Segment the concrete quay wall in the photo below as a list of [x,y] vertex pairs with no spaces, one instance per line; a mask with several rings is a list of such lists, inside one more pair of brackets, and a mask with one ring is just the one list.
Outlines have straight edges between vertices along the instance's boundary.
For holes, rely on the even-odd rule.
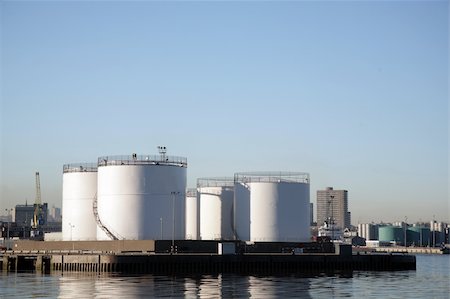
[[90,254],[10,254],[2,256],[1,263],[4,271],[40,271],[44,273],[50,273],[54,271],[89,272],[149,273],[195,273],[199,274],[232,272],[237,273],[295,273],[333,271],[373,270],[414,270],[416,266],[415,256],[407,255],[376,254],[358,255],[316,254],[237,254],[227,255],[205,254]]
[[440,248],[415,247],[378,247],[374,250],[378,252],[393,253],[398,253],[419,254],[448,254],[450,253],[448,249],[447,250]]

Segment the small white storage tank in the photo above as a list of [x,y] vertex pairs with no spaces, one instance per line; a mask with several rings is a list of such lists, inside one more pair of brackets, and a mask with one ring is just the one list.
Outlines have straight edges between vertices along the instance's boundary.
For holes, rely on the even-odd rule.
[[[243,213],[239,211],[240,206],[245,206],[247,198],[245,192],[242,192],[243,198],[236,197],[235,217],[236,232],[243,232],[244,237],[246,227],[249,223],[250,229],[250,236],[249,241],[258,242],[310,242],[310,217],[309,213],[310,203],[310,194],[309,175],[305,173],[267,172],[261,173],[239,173],[235,174],[235,185],[244,187],[249,191],[250,197],[250,219],[246,218],[247,213]],[[242,224],[244,228],[240,227]]]
[[232,178],[200,178],[197,182],[198,190],[200,201],[200,236],[201,240],[232,240],[234,237],[232,226],[233,222],[233,209],[234,183]]
[[97,230],[99,240],[121,239],[134,240],[152,239],[157,240],[183,240],[185,236],[185,201],[186,179],[187,159],[183,157],[166,156],[163,152],[160,156],[141,155],[100,157],[98,161],[98,199],[97,206],[98,214],[101,224]]
[[66,241],[75,240],[96,240],[97,234],[97,226],[94,215],[93,206],[94,199],[97,192],[97,164],[79,163],[77,164],[67,164],[63,166],[63,184],[62,207],[62,239]]
[[186,240],[200,240],[200,231],[199,227],[200,223],[200,211],[199,199],[198,194],[196,189],[188,189],[186,193],[186,233]]

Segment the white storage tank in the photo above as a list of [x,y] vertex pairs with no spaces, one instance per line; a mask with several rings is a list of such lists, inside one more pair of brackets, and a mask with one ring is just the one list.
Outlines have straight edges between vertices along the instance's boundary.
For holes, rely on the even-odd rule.
[[200,240],[200,231],[199,227],[200,223],[200,211],[199,199],[198,194],[196,189],[188,189],[186,193],[186,204],[185,202],[186,208],[186,240]]
[[233,209],[234,187],[233,178],[200,178],[197,182],[197,190],[199,194],[200,202],[200,236],[201,240],[232,240],[234,237],[232,226],[233,222]]
[[[309,213],[310,203],[310,194],[309,175],[305,173],[277,172],[257,172],[255,173],[239,173],[235,174],[235,185],[247,188],[249,195],[249,219],[247,218],[248,213],[244,213],[239,210],[241,206],[245,206],[248,199],[245,192],[240,192],[235,199],[236,203],[235,208],[235,224],[238,235],[235,237],[239,237],[239,231],[245,237],[246,226],[250,225],[249,240],[241,239],[245,241],[260,242],[310,242],[310,217]],[[243,196],[241,199],[239,195]]]
[[97,191],[97,164],[93,163],[78,163],[76,164],[67,164],[63,166],[63,179],[62,212],[62,238],[64,241],[77,240],[96,240],[97,236],[97,226],[94,215],[93,208],[93,204]]
[[99,240],[121,239],[134,240],[143,240],[147,239],[160,240],[183,240],[185,236],[185,201],[186,179],[187,159],[183,157],[166,156],[164,153],[158,156],[143,155],[119,156],[110,156],[100,157],[98,161],[98,199],[97,206],[98,214],[101,224],[96,232]]
[[234,221],[234,236],[236,240],[250,241],[250,191],[249,187],[246,182],[240,181],[242,182],[235,182],[234,189],[234,203],[233,207]]

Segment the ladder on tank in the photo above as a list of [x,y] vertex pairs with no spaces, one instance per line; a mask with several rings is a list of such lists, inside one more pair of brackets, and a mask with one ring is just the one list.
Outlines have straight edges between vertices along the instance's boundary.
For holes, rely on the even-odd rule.
[[118,234],[113,234],[110,229],[107,228],[102,222],[98,213],[98,206],[97,193],[94,198],[93,205],[93,211],[97,225],[105,232],[107,236],[113,240],[119,240],[119,239],[116,235]]

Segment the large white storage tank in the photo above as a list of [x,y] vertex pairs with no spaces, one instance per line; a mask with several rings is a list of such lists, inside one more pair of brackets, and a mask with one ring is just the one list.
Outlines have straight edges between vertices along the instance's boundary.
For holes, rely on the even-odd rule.
[[79,163],[75,164],[67,164],[63,166],[63,184],[62,207],[62,238],[64,241],[77,240],[96,240],[97,234],[97,226],[93,211],[93,204],[95,196],[97,192],[97,164]]
[[[305,173],[277,172],[257,172],[255,173],[239,173],[235,174],[235,185],[248,190],[248,193],[241,191],[242,198],[237,194],[235,201],[235,224],[237,235],[236,237],[240,237],[239,232],[245,237],[246,226],[250,226],[249,241],[257,242],[310,242],[310,217],[309,213],[310,203],[310,194],[309,175]],[[245,207],[249,199],[249,213],[242,213],[239,210],[241,206]],[[245,218],[249,214],[249,219]]]
[[234,183],[233,178],[200,178],[197,182],[198,191],[200,200],[200,238],[203,240],[230,240],[234,239],[233,228],[233,211]]
[[97,210],[101,224],[96,232],[99,240],[121,239],[134,240],[152,239],[157,240],[169,240],[174,239],[181,240],[185,238],[185,200],[186,180],[187,158],[181,157],[167,156],[163,154],[156,156],[134,154],[130,156],[110,156],[100,157],[98,161],[98,195]]
[[199,227],[200,223],[200,210],[199,199],[198,194],[196,189],[188,189],[186,193],[186,204],[185,202],[186,208],[186,240],[200,240],[200,231]]

